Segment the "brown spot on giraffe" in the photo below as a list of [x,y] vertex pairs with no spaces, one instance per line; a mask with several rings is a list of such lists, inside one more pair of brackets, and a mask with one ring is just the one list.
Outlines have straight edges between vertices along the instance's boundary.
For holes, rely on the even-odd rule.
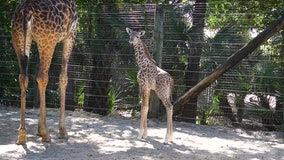
[[128,28],[126,28],[127,33],[130,35],[130,39],[129,43],[133,45],[135,53],[137,63],[139,67],[139,70],[137,75],[137,79],[139,84],[142,100],[141,113],[141,117],[139,138],[147,138],[147,116],[149,105],[150,90],[154,90],[155,92],[162,102],[166,109],[167,115],[167,131],[165,139],[165,143],[172,142],[173,138],[172,113],[173,115],[173,105],[171,104],[174,81],[171,75],[157,66],[155,61],[151,57],[147,48],[143,41],[139,38],[145,34],[145,31],[136,32]]
[[14,16],[12,30],[12,40],[14,49],[17,55],[20,69],[19,82],[21,90],[21,113],[20,117],[21,119],[18,137],[17,144],[25,144],[27,140],[26,135],[25,117],[26,99],[26,93],[28,86],[28,61],[30,50],[32,40],[36,42],[39,54],[40,64],[39,70],[36,78],[38,85],[40,101],[40,115],[38,125],[38,134],[42,137],[42,141],[47,142],[51,140],[46,125],[46,106],[45,97],[46,87],[48,83],[48,73],[53,55],[56,44],[62,41],[63,43],[63,50],[61,70],[59,79],[60,97],[60,110],[59,133],[60,138],[67,138],[67,134],[65,124],[65,94],[68,80],[67,71],[69,58],[73,47],[77,29],[78,14],[75,5],[75,0],[27,0],[21,2],[15,11]]

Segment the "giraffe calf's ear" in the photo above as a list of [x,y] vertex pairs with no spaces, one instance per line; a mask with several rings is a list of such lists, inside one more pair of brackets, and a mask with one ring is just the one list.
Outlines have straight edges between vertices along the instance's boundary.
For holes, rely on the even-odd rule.
[[143,30],[144,31],[140,31],[140,37],[144,35],[145,35],[146,32]]
[[129,35],[132,31],[130,28],[126,27],[126,30]]

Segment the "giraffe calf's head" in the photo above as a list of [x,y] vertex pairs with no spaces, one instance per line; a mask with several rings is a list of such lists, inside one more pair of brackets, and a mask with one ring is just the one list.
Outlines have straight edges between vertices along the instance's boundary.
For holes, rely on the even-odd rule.
[[130,37],[129,43],[133,45],[137,44],[139,39],[141,38],[139,37],[142,37],[145,33],[145,31],[142,31],[138,32],[134,31],[129,28],[126,28],[126,30]]

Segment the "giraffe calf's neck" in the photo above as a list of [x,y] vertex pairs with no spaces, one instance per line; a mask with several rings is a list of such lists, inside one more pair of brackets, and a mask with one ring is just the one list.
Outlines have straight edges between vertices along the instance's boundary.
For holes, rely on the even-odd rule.
[[145,61],[149,61],[146,63],[148,63],[156,65],[156,62],[155,61],[151,56],[146,46],[141,39],[140,42],[134,45],[135,54],[137,63],[138,63],[139,68],[141,68],[140,65]]

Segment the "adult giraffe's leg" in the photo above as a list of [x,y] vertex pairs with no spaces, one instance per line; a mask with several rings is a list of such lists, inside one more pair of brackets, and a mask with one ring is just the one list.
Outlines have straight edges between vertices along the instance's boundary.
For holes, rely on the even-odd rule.
[[[18,133],[18,138],[16,143],[19,144],[25,144],[27,140],[26,135],[27,134],[26,129],[25,120],[26,100],[26,93],[27,91],[29,78],[28,77],[28,66],[29,56],[31,41],[31,37],[27,34],[26,40],[26,44],[24,44],[24,40],[23,36],[24,36],[22,32],[15,32],[13,27],[12,36],[12,40],[14,49],[17,55],[17,58],[20,70],[19,79],[19,83],[21,91],[21,101],[20,120],[20,125]],[[26,45],[25,47],[23,46]]]
[[138,138],[140,139],[142,138],[146,138],[148,133],[147,130],[147,117],[149,106],[149,100],[150,94],[150,90],[147,89],[145,90],[142,89],[141,92],[142,99],[141,112],[141,116],[140,127],[139,134]]
[[38,73],[36,80],[37,80],[39,93],[40,101],[40,115],[38,125],[38,134],[42,137],[42,141],[44,142],[48,142],[50,141],[50,137],[46,126],[46,89],[48,82],[48,73],[54,50],[56,44],[45,44],[44,49],[43,48],[41,45],[38,45],[39,55],[40,61],[40,65]]
[[26,100],[26,93],[28,85],[28,70],[27,72],[28,64],[28,57],[25,55],[21,55],[23,54],[19,55],[18,56],[18,60],[20,67],[19,84],[20,84],[21,92],[21,104],[20,121],[20,127],[18,133],[18,137],[17,144],[25,144],[27,140],[26,135],[25,118]]
[[74,39],[70,38],[63,41],[64,46],[63,47],[63,51],[62,60],[61,71],[59,79],[60,91],[60,112],[59,131],[59,138],[67,138],[68,136],[65,125],[65,104],[66,90],[68,82],[68,78],[67,73],[69,59],[72,51],[73,45],[73,40]]

